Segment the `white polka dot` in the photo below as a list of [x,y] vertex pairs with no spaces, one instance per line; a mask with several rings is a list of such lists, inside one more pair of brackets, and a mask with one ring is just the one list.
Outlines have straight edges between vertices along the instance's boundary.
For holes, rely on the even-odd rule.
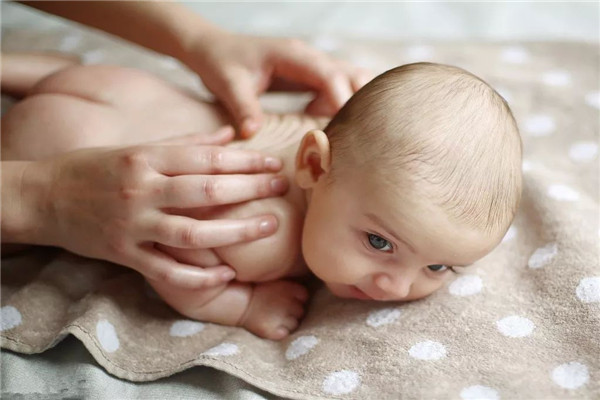
[[514,315],[504,318],[496,322],[497,328],[502,334],[508,337],[515,338],[525,337],[530,335],[535,328],[535,324],[530,320],[526,318]]
[[545,72],[542,76],[542,82],[549,86],[568,86],[571,82],[571,75],[569,72],[562,70],[553,70]]
[[339,41],[333,37],[325,36],[319,36],[312,40],[312,45],[318,49],[327,52],[332,52],[338,50],[340,47]]
[[576,389],[586,384],[589,379],[589,375],[588,368],[584,365],[578,362],[571,362],[558,365],[552,372],[552,380],[559,386],[566,389]]
[[531,256],[528,263],[529,268],[535,269],[540,268],[546,265],[556,256],[557,252],[557,243],[549,243],[543,247],[538,248]]
[[501,54],[501,58],[504,62],[516,64],[521,64],[526,62],[529,60],[530,56],[529,52],[524,47],[516,46],[512,46],[510,47],[504,48]]
[[399,318],[401,314],[401,310],[397,308],[387,308],[375,311],[370,313],[366,320],[366,324],[372,327],[378,327],[384,325],[390,324],[394,322]]
[[554,184],[549,187],[547,192],[550,197],[556,200],[561,201],[575,201],[579,199],[579,193],[573,189],[568,186],[560,184]]
[[191,336],[203,330],[205,326],[202,322],[187,320],[181,320],[174,322],[171,326],[170,331],[170,335],[174,337],[186,337]]
[[523,125],[523,131],[531,136],[535,137],[539,137],[546,136],[550,134],[556,129],[556,125],[553,118],[551,116],[542,114],[538,114],[536,115],[532,115],[525,119]]
[[95,64],[100,62],[103,61],[106,55],[105,51],[100,49],[95,49],[97,50],[92,50],[84,53],[82,56],[82,63],[85,64]]
[[600,109],[600,91],[595,91],[587,94],[586,94],[585,98],[585,102],[590,106]]
[[579,299],[580,300],[585,303],[596,303],[600,302],[600,276],[596,277],[587,277],[582,279],[576,289],[576,294]]
[[299,337],[292,342],[287,349],[285,355],[288,360],[293,360],[307,353],[314,347],[319,343],[318,339],[314,336],[303,336]]
[[237,345],[230,343],[222,343],[202,353],[203,355],[214,356],[228,356],[233,355],[239,352],[239,349]]
[[480,277],[476,275],[471,274],[462,276],[453,281],[449,286],[449,290],[450,294],[461,297],[473,295],[482,291],[483,283]]
[[595,158],[598,151],[598,144],[594,142],[590,141],[582,141],[574,143],[570,148],[569,151],[569,156],[573,161],[584,162],[593,160]]
[[99,341],[103,349],[108,352],[111,353],[117,350],[120,345],[118,337],[114,327],[109,321],[104,319],[99,321],[96,326],[96,334]]
[[405,51],[405,57],[410,61],[425,61],[433,59],[435,52],[433,46],[423,45],[415,45],[408,47]]
[[4,306],[0,308],[0,331],[3,331],[11,329],[21,324],[22,320],[22,317],[19,311],[13,306]]
[[463,389],[460,394],[460,397],[464,400],[499,400],[500,397],[497,391],[489,387],[480,385],[475,385]]
[[78,35],[68,35],[61,39],[59,46],[59,50],[64,51],[66,52],[75,50],[79,45],[81,43],[82,37]]
[[517,235],[517,228],[511,225],[505,235],[502,240],[502,244],[503,243],[510,241],[516,237]]
[[420,342],[411,347],[409,351],[409,355],[414,358],[421,360],[438,360],[446,357],[446,349],[444,345],[438,342],[428,340],[426,341]]
[[507,103],[511,103],[513,101],[513,97],[511,92],[507,89],[504,87],[496,87],[496,91]]
[[323,392],[334,395],[348,394],[355,390],[360,384],[360,377],[358,373],[348,370],[343,370],[330,373],[323,382]]

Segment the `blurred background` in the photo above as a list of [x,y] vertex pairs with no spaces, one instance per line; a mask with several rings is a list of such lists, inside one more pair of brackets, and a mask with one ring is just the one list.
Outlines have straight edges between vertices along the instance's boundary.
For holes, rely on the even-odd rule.
[[[334,2],[250,2],[199,2],[181,2],[220,26],[239,32],[281,36],[299,36],[307,38],[331,35],[350,38],[422,40],[427,41],[575,41],[598,42],[600,38],[600,6],[598,1],[582,2],[561,1],[557,2],[526,1],[520,2],[373,2],[369,1],[359,2],[338,1]],[[61,25],[57,18],[48,18],[41,22],[31,16],[37,13],[18,5],[2,2],[2,26],[41,29]]]

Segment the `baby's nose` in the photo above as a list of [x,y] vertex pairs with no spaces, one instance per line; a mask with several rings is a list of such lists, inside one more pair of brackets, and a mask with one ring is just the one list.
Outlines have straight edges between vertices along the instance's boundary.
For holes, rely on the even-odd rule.
[[374,278],[375,285],[385,294],[387,298],[396,299],[402,299],[408,296],[410,292],[412,284],[412,278],[408,276],[403,276],[399,274],[395,274],[394,276],[387,274],[381,274]]

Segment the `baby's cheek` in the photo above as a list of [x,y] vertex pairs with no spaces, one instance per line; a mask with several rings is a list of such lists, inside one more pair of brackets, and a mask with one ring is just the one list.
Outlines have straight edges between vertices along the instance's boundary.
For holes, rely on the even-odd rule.
[[422,282],[418,282],[414,284],[408,296],[402,300],[408,301],[421,299],[427,297],[441,289],[444,285],[448,278],[441,278],[443,279],[429,280]]

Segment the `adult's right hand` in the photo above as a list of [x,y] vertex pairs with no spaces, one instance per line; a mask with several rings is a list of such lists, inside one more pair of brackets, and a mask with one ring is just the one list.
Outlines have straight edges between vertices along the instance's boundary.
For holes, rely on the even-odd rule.
[[21,187],[22,195],[34,200],[34,207],[20,207],[20,211],[33,210],[31,215],[23,216],[22,220],[37,221],[29,234],[28,243],[61,247],[84,256],[106,260],[133,268],[149,278],[182,287],[193,288],[215,285],[233,278],[233,270],[226,265],[209,268],[181,263],[156,248],[155,243],[182,248],[213,248],[256,239],[271,235],[277,230],[278,222],[273,215],[264,215],[242,220],[220,220],[202,221],[168,213],[170,209],[207,207],[283,194],[287,189],[287,179],[273,173],[281,169],[281,161],[258,153],[217,146],[162,144],[125,148],[94,148],[67,153],[53,159],[29,163],[23,173],[22,182],[43,182],[43,184]]

